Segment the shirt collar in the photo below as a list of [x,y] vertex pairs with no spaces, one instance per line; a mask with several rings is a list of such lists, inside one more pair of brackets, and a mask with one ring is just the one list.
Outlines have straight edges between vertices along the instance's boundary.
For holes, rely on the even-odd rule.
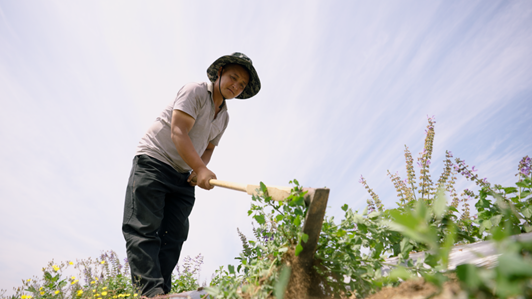
[[[211,99],[214,104],[213,93],[214,87],[214,83],[212,82],[208,82],[207,85],[207,89],[208,91],[211,95]],[[222,110],[227,110],[227,103],[224,103],[221,109]]]

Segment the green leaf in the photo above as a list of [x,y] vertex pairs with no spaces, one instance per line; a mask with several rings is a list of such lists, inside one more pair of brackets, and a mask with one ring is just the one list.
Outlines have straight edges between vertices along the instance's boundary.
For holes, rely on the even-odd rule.
[[425,263],[433,268],[438,264],[439,258],[437,255],[429,254],[427,254],[425,258],[424,263]]
[[67,285],[67,281],[63,280],[64,281],[59,282],[58,287],[60,289]]
[[260,182],[260,188],[263,193],[267,194],[267,189],[266,185],[262,182]]
[[284,219],[284,216],[280,214],[275,217],[276,222],[279,222]]
[[283,299],[290,277],[291,271],[291,267],[289,266],[283,266],[280,273],[279,278],[275,284],[274,289],[274,297],[278,299]]
[[298,216],[294,219],[293,224],[297,227],[299,227],[301,223],[300,215],[296,215]]
[[496,241],[500,241],[506,239],[508,236],[507,232],[500,227],[498,226],[496,226],[491,229],[492,239]]
[[301,240],[305,243],[307,243],[309,237],[308,234],[303,233],[301,237]]
[[400,243],[400,247],[401,253],[406,254],[404,253],[409,253],[413,248],[413,247],[410,243],[410,239],[408,238],[403,238]]
[[287,247],[283,247],[279,249],[278,252],[282,253],[287,252],[289,248]]
[[463,265],[458,265],[456,268],[456,273],[460,281],[461,281],[470,289],[476,290],[477,289],[481,286],[482,282],[478,270],[475,265],[469,264],[461,264]]
[[375,212],[370,212],[372,213],[368,214],[368,218],[373,219],[379,217],[381,214],[381,212],[377,211],[373,211]]
[[234,266],[229,264],[228,266],[228,270],[230,274],[235,274],[235,271]]
[[484,220],[483,222],[482,220],[481,228],[488,229],[488,230],[493,226],[490,220]]
[[368,232],[367,226],[365,224],[359,223],[358,226],[358,230],[364,234],[367,234]]
[[495,216],[494,216],[490,218],[490,223],[491,221],[492,226],[498,226],[502,218],[502,215],[497,215]]
[[518,191],[517,188],[513,187],[505,187],[507,188],[503,188],[503,189],[507,194],[514,193]]
[[525,183],[527,182],[518,182],[515,184],[519,187],[524,188],[531,188],[532,186],[530,186],[530,184]]
[[48,271],[45,271],[44,276],[45,276],[45,280],[47,281],[52,280],[53,277],[52,276]]
[[399,266],[395,268],[390,272],[390,278],[394,280],[396,280],[399,278],[403,280],[409,280],[407,279],[411,278],[411,273],[406,270],[407,269],[401,266]]
[[428,212],[428,208],[426,203],[425,200],[419,199],[416,204],[415,215],[417,215],[417,218],[424,219],[425,219],[429,216],[431,216],[426,212]]
[[529,206],[525,207],[524,206],[522,210],[521,211],[521,212],[525,218],[530,218],[532,215],[532,208]]
[[347,211],[348,207],[348,206],[349,205],[345,204],[340,208],[344,211]]
[[260,224],[265,224],[266,220],[265,222],[265,218],[264,215],[260,214],[262,215],[256,215],[252,217]]
[[418,221],[410,214],[404,215],[406,214],[401,214],[401,212],[397,210],[391,210],[390,213],[394,222],[400,225],[411,229],[415,229],[418,225]]
[[298,244],[296,247],[295,252],[295,256],[298,256],[301,252],[303,249],[304,248],[300,245],[302,244]]
[[438,219],[442,219],[442,216],[445,214],[446,210],[447,199],[445,195],[444,191],[445,190],[440,188],[436,194],[436,198],[432,206],[435,216]]
[[501,275],[509,277],[515,277],[532,278],[532,264],[525,260],[517,254],[513,253],[503,253],[498,259],[498,265],[497,267],[501,274]]

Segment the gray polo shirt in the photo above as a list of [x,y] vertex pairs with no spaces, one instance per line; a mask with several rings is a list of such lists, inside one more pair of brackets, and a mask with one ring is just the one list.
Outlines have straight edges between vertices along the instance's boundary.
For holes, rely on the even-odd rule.
[[191,116],[195,119],[195,123],[189,132],[189,136],[192,141],[194,147],[199,156],[203,154],[209,143],[217,146],[229,122],[229,116],[227,110],[227,105],[224,105],[214,120],[215,109],[212,97],[213,83],[201,82],[203,83],[190,83],[185,85],[179,91],[174,101],[167,106],[141,139],[137,148],[136,155],[145,154],[172,166],[176,170],[181,173],[190,171],[191,167],[187,165],[179,155],[175,146],[171,138],[171,122],[173,110],[179,110],[184,112]]

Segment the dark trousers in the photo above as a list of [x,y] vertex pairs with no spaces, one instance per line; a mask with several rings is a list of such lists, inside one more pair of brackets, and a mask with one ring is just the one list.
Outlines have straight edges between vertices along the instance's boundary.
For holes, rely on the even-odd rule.
[[126,195],[122,230],[126,243],[127,255],[134,285],[140,288],[142,295],[149,297],[168,293],[171,289],[171,274],[178,261],[183,243],[187,238],[189,227],[188,218],[191,212],[195,201],[194,188],[187,183],[188,173],[180,173],[167,164],[146,155],[139,155],[134,158],[132,170],[129,178]]

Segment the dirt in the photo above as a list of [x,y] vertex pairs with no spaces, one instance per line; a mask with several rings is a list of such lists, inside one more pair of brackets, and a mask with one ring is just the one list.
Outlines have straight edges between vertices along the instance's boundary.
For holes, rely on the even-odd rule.
[[[343,299],[353,299],[361,297],[348,297],[343,294],[337,294],[333,292],[331,288],[323,287],[328,285],[323,275],[319,275],[314,268],[320,266],[319,261],[315,261],[314,266],[310,272],[302,269],[293,251],[289,251],[285,257],[284,263],[292,267],[292,274],[287,287],[284,298],[287,299],[330,299],[336,298]],[[466,297],[461,291],[459,283],[455,279],[451,278],[444,286],[441,292],[438,292],[438,288],[422,279],[405,281],[400,285],[396,287],[386,287],[377,293],[364,298],[366,299],[424,299],[428,298],[435,299],[461,299]],[[337,280],[341,281],[341,277]]]
[[406,281],[397,287],[388,287],[384,288],[379,292],[368,297],[365,299],[423,299],[427,298],[436,299],[458,299],[465,298],[460,289],[459,283],[455,281],[449,281],[445,283],[442,292],[438,294],[438,290],[435,286],[420,279],[418,280],[412,280]]

